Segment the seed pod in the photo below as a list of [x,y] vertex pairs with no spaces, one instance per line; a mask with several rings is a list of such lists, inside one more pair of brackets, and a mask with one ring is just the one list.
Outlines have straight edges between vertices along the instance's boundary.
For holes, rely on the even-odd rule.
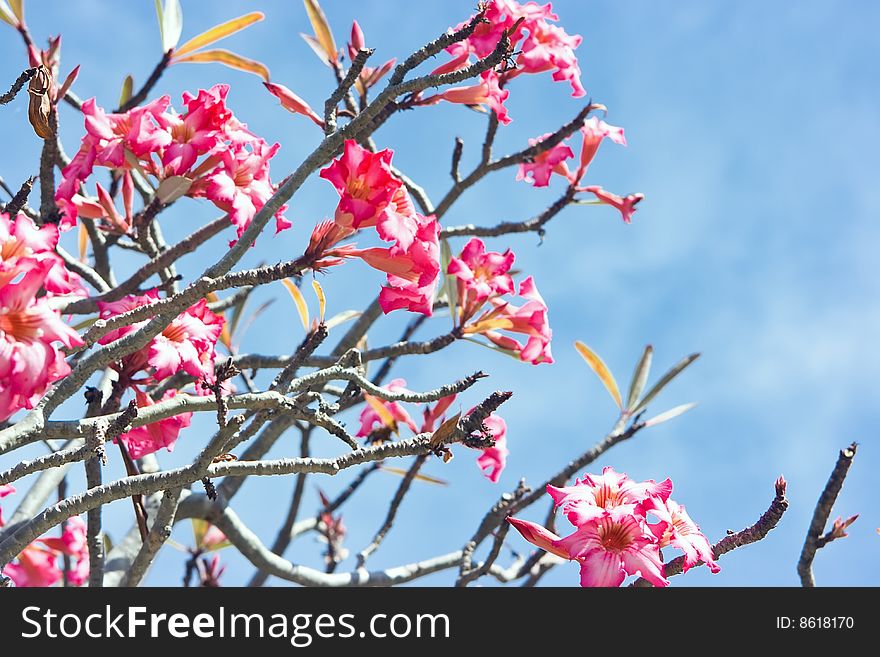
[[46,66],[40,65],[28,85],[28,91],[30,95],[28,113],[29,120],[36,134],[43,139],[48,139],[54,136],[50,121],[50,115],[52,107],[50,96],[52,85],[52,74]]

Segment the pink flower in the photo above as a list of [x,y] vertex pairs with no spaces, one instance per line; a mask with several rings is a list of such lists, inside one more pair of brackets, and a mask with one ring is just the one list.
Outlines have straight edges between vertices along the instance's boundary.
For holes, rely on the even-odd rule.
[[712,548],[707,538],[701,533],[700,529],[687,513],[685,507],[670,499],[664,500],[652,497],[651,504],[646,510],[660,519],[660,523],[648,525],[650,529],[657,538],[661,549],[669,545],[673,546],[682,550],[685,558],[683,572],[702,561],[707,565],[712,573],[718,573],[721,569],[714,560]]
[[[188,412],[153,422],[149,424],[134,428],[128,432],[121,435],[118,439],[124,443],[132,459],[138,459],[146,455],[154,453],[164,447],[169,452],[173,451],[174,445],[182,429],[187,427],[191,424],[192,413]],[[136,400],[139,408],[146,408],[156,403],[149,395],[136,389]],[[172,389],[166,392],[161,401],[172,399],[176,396],[176,391]]]
[[89,559],[86,541],[86,524],[78,515],[68,519],[60,537],[41,538],[28,545],[16,558],[15,562],[8,564],[3,570],[3,574],[11,578],[17,587],[47,587],[55,585],[62,579],[63,574],[57,563],[58,558],[63,554],[74,558],[71,569],[68,573],[68,582],[73,586],[80,586],[87,581],[89,573]]
[[669,478],[658,484],[651,480],[639,483],[632,480],[624,473],[616,473],[612,467],[604,467],[602,475],[585,475],[582,480],[578,479],[572,486],[558,488],[551,485],[547,487],[547,492],[553,499],[557,507],[561,507],[572,525],[579,526],[614,509],[623,508],[635,513],[637,507],[655,498],[663,502],[667,501],[672,490],[672,483]]
[[[269,176],[269,161],[281,146],[276,143],[270,147],[263,139],[255,138],[246,142],[235,142],[219,154],[220,166],[204,177],[201,181],[193,195],[202,193],[220,209],[229,213],[231,222],[236,225],[239,238],[244,233],[254,216],[265,204],[275,191]],[[275,214],[277,233],[293,225],[282,215],[287,206],[282,206]]]
[[2,484],[0,487],[0,499],[14,493],[16,489],[12,485],[8,484]]
[[397,209],[391,205],[395,195],[402,186],[402,182],[391,173],[391,160],[393,152],[387,149],[374,153],[362,147],[354,140],[345,140],[344,153],[327,167],[321,170],[319,175],[333,185],[341,197],[336,210],[335,219],[341,226],[352,229],[359,229],[374,226],[384,220],[387,213]]
[[596,117],[590,117],[584,124],[580,130],[583,140],[580,156],[580,166],[571,181],[576,184],[580,181],[594,158],[603,139],[608,138],[615,143],[626,146],[626,141],[623,128],[607,124]]
[[433,216],[427,217],[415,215],[417,227],[414,239],[408,248],[402,248],[398,243],[389,248],[371,248],[351,251],[352,255],[362,258],[367,264],[387,274],[388,285],[382,288],[379,299],[380,305],[385,314],[401,308],[431,316],[433,311],[433,298],[440,270],[439,224]]
[[191,169],[199,156],[209,153],[223,144],[225,136],[224,131],[232,113],[224,104],[230,86],[223,84],[216,84],[209,90],[200,90],[195,98],[185,91],[182,99],[188,110],[182,116],[165,112],[157,117],[161,126],[170,133],[171,141],[162,151],[162,163],[164,167],[164,176],[183,175]]
[[[364,66],[356,83],[358,91],[362,93],[376,84],[396,63],[396,59],[390,59],[380,66],[375,68]],[[366,48],[364,34],[357,21],[355,20],[352,25],[350,40],[348,44],[348,49],[349,59],[353,62],[357,55],[359,50]]]
[[492,70],[481,73],[481,82],[476,85],[451,88],[440,94],[424,99],[421,104],[434,104],[442,100],[449,102],[474,106],[480,106],[485,105],[496,113],[499,122],[504,125],[509,124],[512,120],[509,116],[506,108],[503,103],[508,97],[510,92],[502,88],[497,74]]
[[[495,300],[493,309],[485,313],[471,325],[464,327],[464,333],[481,333],[499,347],[512,351],[522,360],[536,365],[542,363],[553,363],[551,348],[552,332],[547,316],[548,310],[545,302],[538,292],[531,276],[521,281],[519,295],[527,300],[523,305],[518,307],[508,302]],[[497,328],[529,336],[525,346],[512,337],[499,333]]]
[[[531,182],[536,187],[548,186],[551,174],[555,173],[567,177],[568,173],[565,161],[575,156],[569,145],[561,143],[539,154],[530,162],[521,163],[516,179]],[[529,139],[530,146],[534,146],[550,136],[550,132],[537,139]]]
[[[358,437],[368,437],[377,429],[387,429],[396,433],[398,429],[398,424],[405,424],[415,433],[418,429],[411,417],[399,402],[386,401],[370,395],[367,399],[367,404],[360,414],[360,421],[361,425],[356,435]],[[390,392],[409,392],[406,387],[406,381],[400,377],[393,380],[383,387]]]
[[420,430],[421,433],[433,432],[445,419],[444,415],[456,398],[455,394],[440,398],[433,407],[426,406],[423,413],[423,421]]
[[317,125],[322,128],[324,127],[324,121],[305,101],[284,85],[274,83],[264,82],[263,84],[270,93],[280,100],[282,107],[293,113],[306,116],[310,119]]
[[94,98],[84,101],[81,109],[85,117],[85,125],[88,135],[92,138],[95,151],[95,163],[113,168],[126,168],[125,150],[129,150],[138,158],[145,157],[152,153],[160,150],[171,143],[173,137],[159,124],[159,117],[167,110],[171,99],[166,95],[145,105],[121,114],[106,114],[104,110],[97,106]]
[[556,81],[568,81],[571,85],[573,97],[582,97],[586,93],[580,79],[581,71],[574,50],[580,45],[582,38],[578,35],[569,35],[561,27],[549,24],[543,19],[529,23],[529,34],[522,45],[521,53],[517,59],[517,73],[538,73],[553,70],[552,78]]
[[48,296],[59,294],[71,294],[86,296],[86,291],[79,276],[68,270],[63,260],[54,252],[59,238],[59,228],[49,222],[38,228],[31,219],[23,214],[19,214],[13,221],[7,213],[0,213],[0,287],[8,283],[35,263],[47,261],[53,264],[47,274],[44,285]]
[[[507,518],[528,541],[554,554],[581,563],[581,586],[619,586],[628,575],[639,575],[655,586],[668,586],[659,550],[672,544],[685,552],[685,570],[701,561],[706,563],[714,574],[720,570],[713,558],[711,546],[682,507],[670,499],[673,483],[668,479],[659,483],[652,480],[636,482],[606,466],[601,475],[586,475],[570,487],[546,487],[557,508],[561,507],[576,530],[564,539],[533,523],[513,518]],[[647,523],[647,514],[655,515],[660,521],[652,525]]]
[[663,574],[663,565],[657,543],[646,529],[644,520],[635,515],[617,510],[613,510],[592,522],[579,526],[573,534],[556,542],[554,546],[568,553],[570,559],[579,561],[581,568],[581,587],[618,587],[628,575],[639,575],[655,586],[669,586]]
[[635,206],[645,198],[644,194],[640,193],[631,194],[625,197],[621,197],[609,192],[598,186],[583,187],[583,191],[589,192],[595,195],[598,200],[604,204],[610,205],[620,211],[622,218],[625,223],[631,223],[632,216],[636,210]]
[[508,248],[504,253],[487,252],[484,242],[478,238],[472,238],[464,247],[458,257],[452,257],[447,270],[447,274],[455,276],[457,285],[459,302],[461,309],[460,323],[466,323],[487,300],[506,294],[513,294],[515,290],[514,282],[508,273],[514,262],[515,254]]
[[483,450],[481,455],[477,459],[477,464],[487,478],[493,483],[497,483],[505,466],[509,451],[506,445],[506,439],[507,427],[505,422],[499,415],[493,414],[484,420],[484,425],[489,429],[489,433],[495,441],[494,445]]
[[[152,367],[154,380],[162,380],[182,370],[196,378],[213,377],[214,348],[223,328],[224,319],[207,309],[207,300],[202,299],[177,317],[144,348],[126,357],[114,367],[128,380],[140,371]],[[124,313],[135,308],[154,303],[158,298],[158,291],[152,290],[141,296],[130,295],[116,302],[98,302],[100,316],[105,319]],[[109,344],[146,324],[145,320],[110,331],[98,341],[102,344]]]
[[0,422],[23,408],[32,408],[51,383],[69,374],[70,368],[55,341],[69,348],[83,344],[77,332],[62,322],[57,311],[51,309],[46,297],[36,298],[38,291],[45,284],[51,269],[57,265],[51,260],[40,261],[24,259],[20,262],[23,277],[18,281],[0,286]]

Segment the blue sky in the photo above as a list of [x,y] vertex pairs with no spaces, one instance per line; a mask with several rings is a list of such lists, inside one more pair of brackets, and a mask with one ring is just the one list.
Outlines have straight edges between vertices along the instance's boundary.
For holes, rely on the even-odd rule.
[[[414,389],[426,389],[481,367],[493,377],[463,397],[467,405],[495,387],[516,392],[504,409],[512,454],[500,484],[492,485],[477,472],[473,454],[460,450],[451,464],[432,463],[426,472],[450,481],[449,487],[418,485],[407,499],[392,532],[369,566],[382,568],[460,548],[489,507],[522,476],[535,485],[602,437],[615,420],[614,404],[571,347],[580,338],[600,353],[624,385],[645,343],[654,344],[656,374],[693,350],[704,356],[654,402],[654,413],[684,402],[699,401],[698,409],[612,450],[590,469],[610,465],[639,479],[673,477],[674,494],[713,541],[753,523],[769,504],[777,475],[788,478],[791,509],[767,540],[725,556],[719,576],[700,570],[674,579],[674,585],[796,585],[795,565],[816,499],[842,446],[856,439],[862,446],[833,515],[862,514],[846,538],[819,552],[814,568],[818,584],[878,585],[880,580],[867,563],[878,555],[880,514],[874,507],[878,411],[874,383],[880,366],[877,239],[878,122],[880,45],[872,32],[880,16],[880,6],[870,2],[732,3],[564,0],[553,4],[568,32],[584,35],[578,54],[588,95],[609,107],[608,121],[626,128],[629,148],[606,144],[591,168],[589,181],[620,193],[643,191],[647,198],[628,227],[608,208],[572,206],[551,222],[542,245],[533,234],[493,240],[493,249],[515,248],[518,268],[534,277],[550,307],[556,364],[530,367],[470,344],[456,344],[440,357],[402,361],[397,372]],[[152,2],[31,0],[27,16],[36,39],[63,32],[63,70],[83,64],[75,92],[110,109],[126,73],[142,83],[161,53]],[[288,85],[318,108],[332,88],[332,77],[297,35],[310,29],[300,3],[279,1],[184,3],[184,39],[228,18],[259,8],[268,19],[223,44],[269,66],[273,80]],[[395,150],[394,161],[437,199],[448,189],[448,163],[455,135],[465,139],[465,169],[474,161],[486,119],[461,107],[441,106],[407,113],[381,129],[376,141]],[[321,137],[309,121],[286,113],[264,92],[258,78],[214,65],[177,65],[162,78],[156,93],[179,94],[222,81],[232,84],[228,105],[257,133],[283,146],[271,166],[276,180],[287,174]],[[401,57],[472,13],[472,1],[418,3],[366,0],[358,3],[324,2],[338,42],[356,17],[378,59]],[[546,76],[524,76],[512,83],[508,106],[514,123],[500,130],[497,152],[511,151],[573,117],[581,103]],[[553,201],[563,188],[532,189],[508,170],[495,174],[461,198],[444,222],[489,224],[528,218]],[[296,257],[315,222],[333,214],[335,193],[318,179],[309,182],[291,202],[292,231],[262,236],[243,265]],[[237,512],[269,544],[293,488],[293,477],[250,480],[236,499]],[[282,287],[270,286],[258,297],[279,299],[245,337],[242,351],[291,352],[303,333]],[[0,112],[0,131],[6,147],[0,175],[13,183],[36,171],[39,143],[25,126],[26,106],[21,98]],[[344,514],[353,553],[364,546],[380,523],[398,478],[378,473]],[[331,313],[365,305],[382,280],[352,263],[323,279]],[[163,215],[163,230],[173,240],[215,215],[202,204],[189,200]],[[199,420],[161,462],[173,466],[195,452],[210,432],[210,422]],[[11,81],[25,65],[19,40],[0,39],[0,80]],[[182,574],[182,555],[166,548],[147,582],[174,585]],[[293,544],[286,556],[297,562],[318,566],[320,547],[308,536]],[[345,486],[346,476],[310,480],[304,513],[317,509],[317,486],[331,494]],[[67,107],[61,115],[64,144],[73,153],[82,134],[81,121]],[[396,312],[371,334],[371,345],[394,339],[408,318]],[[253,569],[227,550],[227,585],[247,582]],[[182,272],[193,276],[223,248],[222,238],[188,260]],[[106,511],[111,532],[128,528],[131,507],[123,500]],[[575,564],[551,571],[546,584],[577,585]],[[419,333],[424,339],[448,330],[449,317],[437,316]],[[270,455],[295,455],[299,437],[290,433]],[[339,446],[330,438],[315,441],[315,453],[331,455]],[[188,542],[187,527],[179,526],[174,539]],[[424,583],[448,584],[449,575],[437,575]],[[546,511],[542,503],[526,516],[536,519]],[[513,535],[508,544],[521,551],[526,545]]]

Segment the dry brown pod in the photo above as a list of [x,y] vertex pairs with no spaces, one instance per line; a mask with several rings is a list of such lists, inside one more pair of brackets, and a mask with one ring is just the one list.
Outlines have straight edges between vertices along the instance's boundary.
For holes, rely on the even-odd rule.
[[28,91],[30,95],[28,113],[29,120],[36,134],[43,139],[48,139],[54,136],[50,120],[52,105],[50,97],[52,85],[52,72],[42,64],[29,82]]

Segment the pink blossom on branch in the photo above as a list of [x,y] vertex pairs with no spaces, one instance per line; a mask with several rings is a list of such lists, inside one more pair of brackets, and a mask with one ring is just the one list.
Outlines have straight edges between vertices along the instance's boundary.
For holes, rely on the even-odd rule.
[[0,421],[7,419],[20,409],[33,407],[51,383],[69,374],[70,368],[56,343],[69,348],[83,344],[77,332],[62,322],[57,311],[50,308],[47,298],[36,296],[45,285],[50,272],[56,265],[52,260],[34,260],[25,258],[18,262],[23,275],[19,280],[0,285]]
[[[169,452],[173,451],[174,445],[182,429],[187,427],[191,424],[192,412],[187,412],[153,422],[149,424],[134,428],[118,437],[125,445],[132,459],[138,459],[164,448]],[[139,408],[146,408],[156,403],[149,394],[136,389],[136,400]],[[172,389],[166,392],[161,401],[172,399],[177,395],[176,391]]]
[[303,115],[307,117],[320,127],[324,128],[324,120],[301,98],[286,86],[280,84],[268,82],[263,82],[264,85],[269,92],[278,99],[283,107],[292,113]]
[[479,84],[451,88],[442,93],[431,96],[419,101],[419,105],[429,105],[436,104],[443,100],[448,102],[473,106],[483,106],[494,111],[500,123],[507,126],[512,121],[504,104],[510,93],[507,89],[502,89],[498,74],[492,70],[482,72]]
[[494,441],[494,445],[484,449],[477,459],[477,465],[483,472],[485,477],[493,483],[497,483],[506,464],[509,453],[506,442],[507,426],[503,418],[493,413],[483,422],[489,434]]
[[[529,181],[536,187],[548,187],[551,174],[555,173],[568,179],[569,173],[565,161],[575,157],[572,149],[564,143],[560,143],[539,154],[530,162],[523,162],[520,166],[516,179]],[[548,133],[537,139],[529,139],[529,145],[534,146],[548,137],[552,133]]]
[[[547,491],[575,528],[574,532],[563,539],[534,523],[515,518],[507,518],[526,540],[547,551],[581,564],[581,586],[619,586],[629,574],[641,576],[656,586],[668,586],[659,550],[669,545],[680,548],[685,554],[685,570],[701,561],[706,563],[714,574],[719,571],[708,542],[681,506],[671,500],[672,482],[668,479],[658,483],[652,480],[636,482],[606,466],[601,475],[586,475],[571,486],[560,487],[548,486]],[[649,514],[660,520],[654,524],[647,523]]]
[[605,190],[599,186],[588,186],[580,189],[580,191],[588,192],[593,194],[599,202],[613,207],[621,213],[621,217],[626,224],[631,223],[632,217],[636,210],[636,205],[644,199],[645,195],[641,193],[630,194],[625,197],[619,196]]

